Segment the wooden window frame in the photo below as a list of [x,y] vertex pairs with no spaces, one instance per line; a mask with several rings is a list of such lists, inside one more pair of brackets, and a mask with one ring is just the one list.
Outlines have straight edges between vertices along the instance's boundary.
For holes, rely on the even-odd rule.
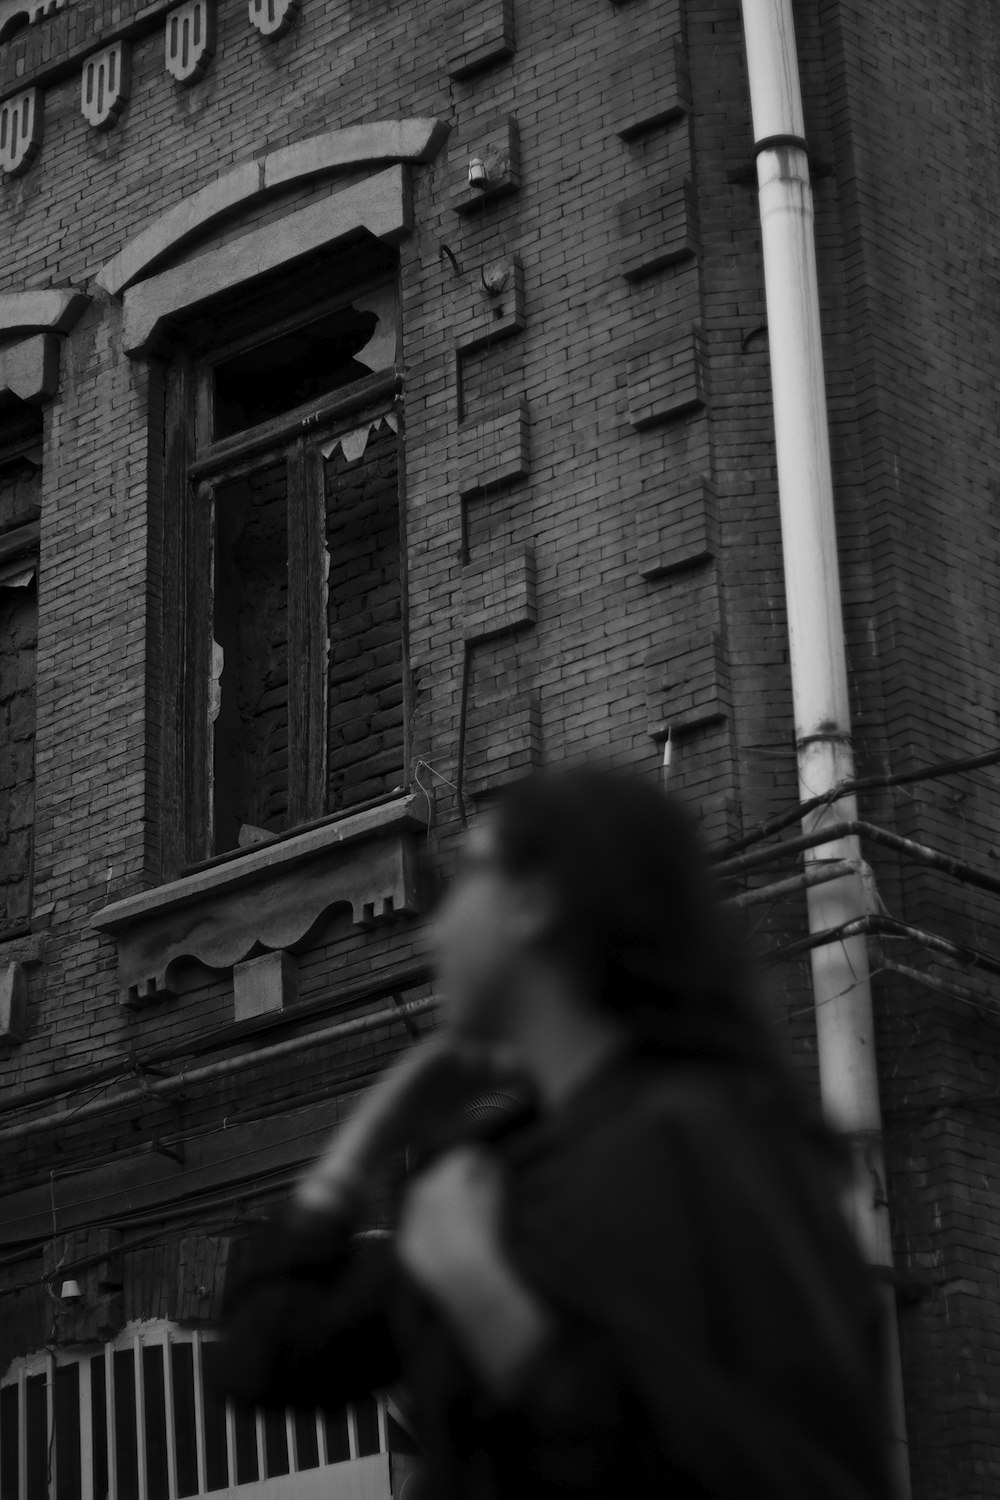
[[[262,327],[259,309],[239,312],[227,320],[229,338],[188,340],[163,367],[163,580],[162,603],[161,880],[250,852],[239,849],[217,850],[211,796],[212,738],[208,705],[212,642],[211,562],[213,531],[212,495],[220,485],[283,458],[288,466],[289,571],[302,585],[289,590],[289,803],[287,825],[276,839],[355,813],[372,801],[326,813],[327,731],[324,576],[325,503],[321,447],[340,433],[393,412],[399,415],[402,380],[398,363],[232,436],[214,440],[212,408],[213,368],[224,359],[311,323],[381,287],[394,286],[399,346],[399,281],[385,273],[345,284],[336,294],[310,300],[310,278],[293,294],[275,299],[274,313]],[[399,544],[403,666],[403,738],[401,776],[404,792],[409,784],[409,691],[406,580],[405,472],[400,421],[398,479]]]

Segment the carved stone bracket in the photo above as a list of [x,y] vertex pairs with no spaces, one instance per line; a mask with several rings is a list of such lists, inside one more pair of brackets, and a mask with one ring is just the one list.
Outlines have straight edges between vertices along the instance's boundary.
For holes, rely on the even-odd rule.
[[131,72],[131,47],[126,40],[120,39],[86,59],[81,77],[81,111],[89,123],[96,129],[109,129],[120,116],[129,99]]
[[214,0],[187,0],[167,16],[165,27],[165,63],[167,71],[180,83],[188,86],[201,78],[209,66],[215,47],[215,15]]
[[0,169],[5,175],[16,176],[26,171],[40,149],[43,129],[43,94],[39,88],[30,88],[16,96],[5,100],[0,107]]
[[426,826],[425,798],[418,796],[402,798],[291,837],[260,846],[233,859],[108,906],[92,919],[92,926],[117,938],[122,1003],[131,1006],[172,998],[173,972],[179,961],[192,958],[211,968],[226,969],[258,952],[300,949],[337,906],[350,906],[355,924],[365,928],[400,913],[418,910],[414,832]]
[[248,10],[250,23],[264,36],[275,39],[285,34],[293,24],[300,7],[300,0],[249,0]]
[[0,348],[0,393],[9,393],[28,403],[40,404],[54,395],[58,386],[59,366],[59,342],[56,336],[48,333],[40,333]]

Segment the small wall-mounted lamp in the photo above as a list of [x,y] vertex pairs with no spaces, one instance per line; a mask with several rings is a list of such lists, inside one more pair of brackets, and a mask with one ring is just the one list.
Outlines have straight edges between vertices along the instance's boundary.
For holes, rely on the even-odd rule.
[[63,1303],[74,1304],[80,1303],[83,1299],[83,1294],[79,1282],[75,1279],[70,1279],[62,1282],[60,1293],[60,1299]]
[[469,163],[468,179],[469,187],[478,191],[484,191],[490,182],[485,162],[481,157],[476,156],[471,159]]

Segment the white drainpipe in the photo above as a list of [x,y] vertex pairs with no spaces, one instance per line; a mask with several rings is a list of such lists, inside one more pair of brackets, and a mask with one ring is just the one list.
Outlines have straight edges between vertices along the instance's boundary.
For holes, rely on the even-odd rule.
[[[854,773],[813,229],[813,206],[790,0],[742,0],[758,181],[776,439],[776,450],[800,797],[803,801],[834,789]],[[867,944],[863,936],[813,949],[812,965],[821,1094],[828,1119],[856,1141],[858,1169],[849,1209],[869,1261],[887,1269],[892,1263]],[[830,929],[867,913],[862,876],[853,874],[806,890],[811,932]],[[894,1293],[887,1281],[884,1295],[890,1334],[893,1437],[900,1496],[909,1495],[909,1476]],[[806,833],[858,814],[854,797],[844,796],[802,820]],[[806,861],[860,861],[858,838],[848,836],[817,847]]]

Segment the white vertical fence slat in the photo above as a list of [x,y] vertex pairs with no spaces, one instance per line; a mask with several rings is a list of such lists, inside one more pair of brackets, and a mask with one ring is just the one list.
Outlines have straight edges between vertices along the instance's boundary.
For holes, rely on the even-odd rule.
[[262,1411],[258,1408],[255,1412],[255,1428],[258,1468],[258,1479],[263,1480],[266,1476],[266,1461],[264,1420]]
[[55,1438],[55,1379],[56,1363],[54,1353],[50,1350],[47,1357],[45,1376],[46,1408],[47,1478],[48,1500],[56,1500],[56,1466],[57,1458]]
[[205,1442],[205,1431],[203,1397],[202,1354],[202,1336],[200,1330],[195,1330],[192,1337],[193,1351],[193,1375],[195,1414],[196,1446],[198,1489],[203,1495],[207,1490]]
[[[93,1490],[93,1425],[92,1421],[93,1401],[93,1374],[94,1364],[91,1356],[80,1360],[80,1453],[81,1475],[81,1500],[95,1500]],[[103,1495],[95,1499],[104,1500]]]
[[116,1434],[117,1422],[114,1402],[113,1353],[113,1345],[107,1344],[104,1351],[105,1402],[106,1409],[108,1486],[109,1500],[118,1500],[118,1483],[116,1453]]
[[136,1435],[138,1500],[148,1500],[147,1489],[147,1454],[145,1416],[144,1391],[143,1345],[141,1336],[137,1331],[133,1342]]
[[236,1453],[235,1422],[235,1416],[233,1404],[227,1401],[225,1405],[227,1462],[229,1486],[235,1487],[237,1480]]
[[173,1383],[173,1364],[171,1356],[173,1336],[168,1330],[164,1336],[162,1355],[164,1366],[164,1397],[166,1432],[166,1447],[169,1500],[177,1500],[176,1424],[175,1417],[175,1401]]

